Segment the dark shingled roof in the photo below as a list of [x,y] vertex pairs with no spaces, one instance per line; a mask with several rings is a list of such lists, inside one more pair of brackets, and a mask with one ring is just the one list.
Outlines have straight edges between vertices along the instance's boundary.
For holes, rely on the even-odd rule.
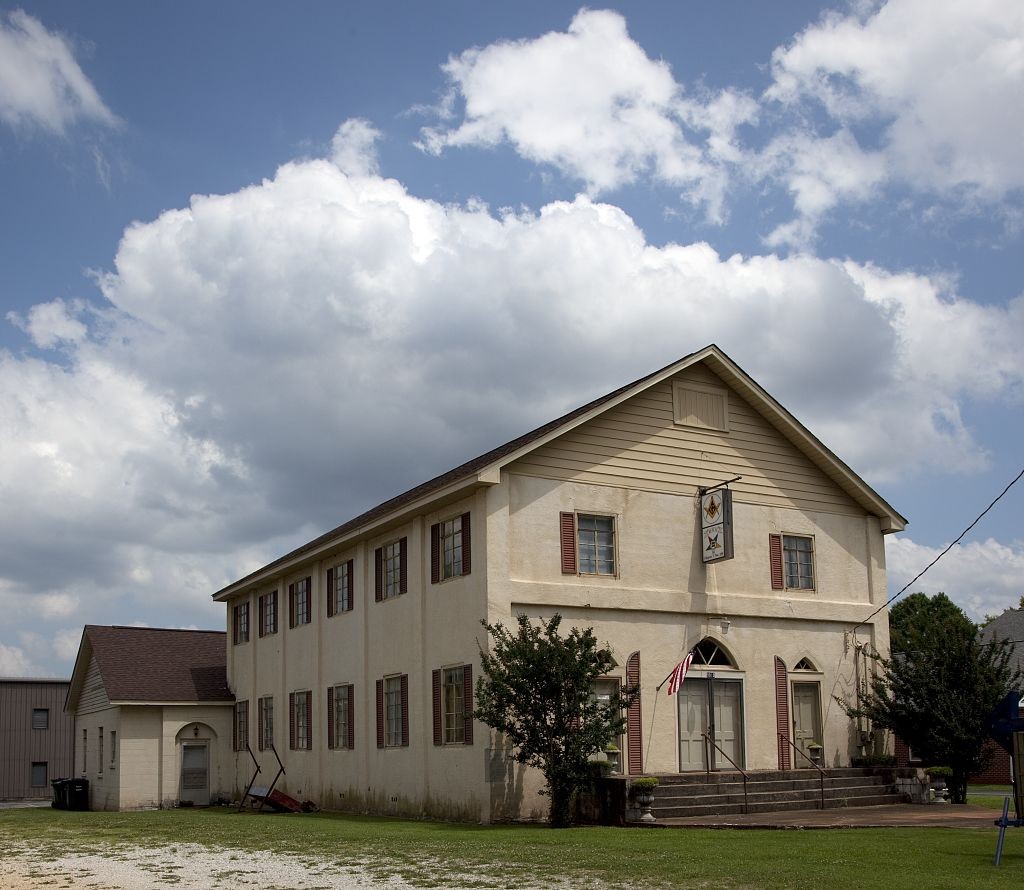
[[1024,673],[1024,608],[1019,609],[1008,609],[984,627],[980,633],[982,640],[986,642],[990,642],[995,639],[1007,639],[1011,641],[1014,654],[1011,660],[1011,666]]
[[100,672],[107,695],[111,701],[166,702],[221,702],[234,700],[226,679],[226,633],[214,631],[86,625],[85,631]]

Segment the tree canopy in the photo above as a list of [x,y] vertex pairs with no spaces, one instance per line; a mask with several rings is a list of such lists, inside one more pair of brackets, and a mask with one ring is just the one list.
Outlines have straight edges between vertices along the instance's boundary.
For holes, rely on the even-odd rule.
[[624,711],[634,700],[639,690],[622,687],[606,704],[594,696],[594,683],[615,666],[610,651],[600,648],[591,628],[572,628],[564,637],[558,632],[562,617],[557,614],[535,626],[526,615],[518,615],[515,633],[500,624],[484,624],[490,637],[489,652],[481,648],[482,675],[476,683],[477,708],[473,716],[502,733],[514,747],[512,759],[540,770],[546,781],[545,793],[550,795],[549,823],[559,828],[571,824],[573,795],[590,781],[589,758],[601,751],[622,732],[625,724]]
[[949,785],[953,802],[965,803],[967,777],[984,769],[990,757],[984,744],[988,737],[987,722],[994,708],[1022,679],[1010,663],[1012,649],[1006,641],[981,642],[976,625],[943,592],[931,597],[917,592],[894,606],[890,613],[891,657],[878,659],[878,668],[858,708],[844,703],[848,714],[867,716],[876,726],[893,731],[930,765],[951,767],[953,775]]

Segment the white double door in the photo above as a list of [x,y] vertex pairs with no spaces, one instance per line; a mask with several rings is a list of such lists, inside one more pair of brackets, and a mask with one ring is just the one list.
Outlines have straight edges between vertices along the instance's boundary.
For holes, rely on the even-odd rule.
[[706,743],[702,733],[709,733],[722,751],[738,766],[744,767],[742,680],[712,676],[687,677],[678,691],[679,727],[679,753],[680,771],[706,770],[709,766],[708,758],[710,750],[711,768],[729,770],[734,768],[727,758]]

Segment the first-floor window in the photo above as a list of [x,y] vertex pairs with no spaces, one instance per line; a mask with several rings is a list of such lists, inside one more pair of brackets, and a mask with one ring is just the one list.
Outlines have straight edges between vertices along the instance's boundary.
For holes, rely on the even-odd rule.
[[329,736],[328,743],[330,748],[353,748],[354,736],[352,724],[354,711],[352,696],[354,687],[350,684],[333,686],[328,690],[329,700]]
[[42,788],[47,786],[48,782],[48,762],[32,762],[31,786],[35,788]]
[[408,675],[402,674],[376,680],[377,748],[409,746],[408,695]]
[[98,773],[102,777],[104,765],[104,738],[103,727],[98,727]]
[[117,735],[116,731],[110,731],[110,763],[109,765],[111,770],[115,769],[116,761],[116,747]]
[[236,751],[241,751],[246,749],[248,745],[248,700],[237,702],[235,708],[235,743],[234,747]]
[[814,589],[813,549],[813,541],[810,537],[787,535],[783,535],[783,557],[785,573],[785,584],[786,588],[803,589]]
[[443,675],[443,686],[444,744],[465,744],[465,720],[464,667],[444,668]]
[[274,725],[273,696],[265,696],[260,698],[258,702],[259,734],[258,744],[261,751],[273,747]]
[[292,702],[290,719],[291,725],[291,749],[307,750],[312,748],[311,725],[311,695],[309,691],[299,691],[291,694]]
[[[613,708],[613,704],[621,693],[622,683],[618,680],[603,679],[595,681],[592,695],[593,699],[610,710]],[[604,753],[606,759],[611,765],[612,772],[622,773],[622,736],[617,736],[612,742],[607,745]],[[614,714],[615,718],[619,716],[618,712]]]
[[84,776],[87,772],[87,750],[88,734],[87,729],[83,728],[82,733],[82,772]]

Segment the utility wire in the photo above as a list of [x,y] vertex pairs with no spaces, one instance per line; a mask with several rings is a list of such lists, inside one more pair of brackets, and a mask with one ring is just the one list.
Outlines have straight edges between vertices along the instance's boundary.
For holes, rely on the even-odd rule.
[[910,581],[886,602],[853,628],[854,632],[897,599],[967,535],[1009,490],[1015,484],[1024,476],[1024,468],[1003,490],[970,524],[967,528]]

